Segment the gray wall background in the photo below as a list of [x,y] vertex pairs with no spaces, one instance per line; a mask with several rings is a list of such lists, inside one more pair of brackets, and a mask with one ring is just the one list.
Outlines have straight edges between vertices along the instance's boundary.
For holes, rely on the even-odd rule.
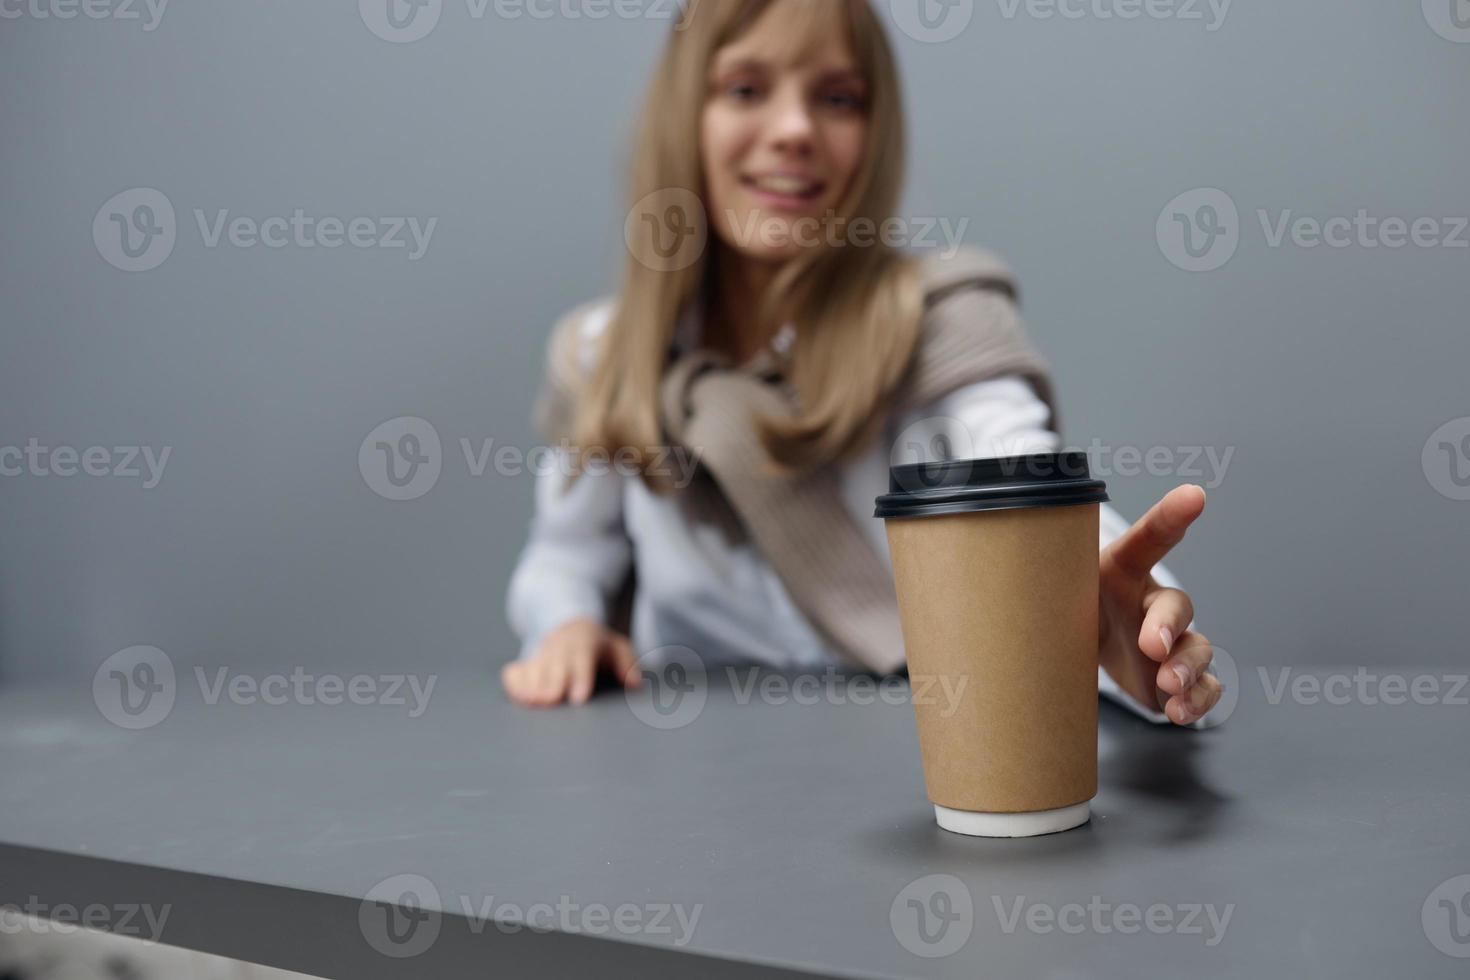
[[[622,177],[632,112],[669,22],[661,17],[510,19],[445,0],[435,30],[412,44],[380,40],[351,1],[170,4],[153,31],[141,20],[38,17],[34,5],[0,21],[0,317],[0,445],[172,447],[158,487],[127,477],[0,476],[0,672],[11,678],[92,671],[108,654],[134,644],[157,645],[180,662],[413,669],[490,668],[514,651],[502,614],[504,589],[531,511],[531,476],[470,476],[458,440],[532,447],[529,409],[548,325],[566,307],[610,288],[622,252]],[[1462,663],[1470,502],[1444,494],[1450,458],[1425,469],[1425,440],[1445,422],[1470,416],[1469,249],[1268,246],[1256,215],[1470,216],[1470,47],[1433,31],[1434,3],[1235,2],[1216,31],[1200,20],[1043,17],[993,0],[974,0],[971,22],[953,40],[927,44],[893,31],[905,72],[912,141],[908,212],[969,220],[966,241],[999,249],[1018,267],[1033,335],[1055,363],[1069,443],[1234,449],[1202,521],[1170,563],[1197,598],[1200,626],[1242,663]],[[192,212],[237,214],[438,218],[426,255],[410,262],[405,249],[205,248]],[[1240,209],[1237,253],[1216,272],[1186,273],[1165,260],[1154,222],[1173,196],[1199,186],[1224,189]],[[384,500],[358,471],[359,444],[384,419],[427,418],[443,440],[443,470],[433,490],[413,501]],[[134,186],[162,190],[177,212],[177,244],[152,271],[125,273],[102,259],[90,229],[105,200]],[[1110,477],[1118,508],[1134,517],[1181,476]]]

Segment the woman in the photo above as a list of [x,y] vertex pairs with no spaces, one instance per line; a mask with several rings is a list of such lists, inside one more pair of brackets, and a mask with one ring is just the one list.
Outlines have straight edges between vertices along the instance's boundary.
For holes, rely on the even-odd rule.
[[[805,667],[844,663],[881,671],[902,665],[891,600],[872,592],[867,624],[829,615],[833,589],[867,589],[888,560],[883,526],[870,515],[890,462],[930,456],[936,447],[959,457],[1055,451],[1060,442],[1046,365],[1024,340],[1008,271],[988,255],[965,251],[950,257],[907,254],[859,230],[882,228],[900,199],[903,139],[899,84],[884,30],[865,0],[734,0],[691,5],[673,32],[645,102],[635,159],[628,259],[619,296],[573,310],[553,331],[539,420],[549,440],[562,440],[565,471],[539,477],[531,536],[508,589],[508,615],[524,646],[501,674],[506,691],[517,702],[539,706],[586,701],[602,668],[630,686],[639,684],[638,656],[672,644],[690,647],[704,659]],[[1157,564],[1204,509],[1204,490],[1188,485],[1171,491],[1132,527],[1105,506],[1101,515],[1099,689],[1150,720],[1200,726],[1221,694],[1207,639],[1191,629],[1193,604]],[[836,521],[827,553],[794,555],[782,533],[780,501],[800,498]],[[611,606],[633,573],[631,639],[619,629]],[[692,472],[670,467],[668,447],[711,454]],[[820,566],[834,573],[826,594],[799,570]]]

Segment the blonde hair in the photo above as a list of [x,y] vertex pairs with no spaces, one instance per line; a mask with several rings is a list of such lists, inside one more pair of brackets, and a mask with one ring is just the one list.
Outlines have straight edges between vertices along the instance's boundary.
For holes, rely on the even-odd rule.
[[[797,327],[786,376],[798,395],[799,413],[788,419],[756,419],[759,434],[775,471],[798,472],[844,459],[865,447],[882,423],[882,403],[900,382],[918,340],[923,298],[915,262],[892,248],[876,244],[808,248],[782,266],[760,311],[765,318],[787,310]],[[837,218],[880,221],[894,214],[902,186],[904,131],[897,69],[885,33],[867,0],[701,0],[688,4],[667,43],[642,107],[631,176],[630,205],[658,190],[687,187],[706,200],[699,143],[709,67],[716,51],[742,34],[773,4],[790,5],[800,31],[820,30],[833,13],[839,17],[870,93],[865,155],[836,211]],[[578,401],[572,436],[583,452],[634,447],[644,462],[643,481],[656,492],[667,491],[667,483],[646,471],[662,439],[657,393],[679,314],[707,289],[713,266],[726,246],[712,235],[699,259],[681,269],[661,272],[628,254],[616,308],[602,338],[595,368]]]

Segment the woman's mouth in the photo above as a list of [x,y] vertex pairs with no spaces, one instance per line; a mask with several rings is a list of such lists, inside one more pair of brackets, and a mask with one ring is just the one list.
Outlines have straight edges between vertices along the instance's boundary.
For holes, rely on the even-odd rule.
[[746,175],[741,177],[741,183],[763,202],[775,208],[789,210],[805,210],[807,205],[818,198],[826,186],[824,182],[801,175],[785,173],[770,173],[758,175]]

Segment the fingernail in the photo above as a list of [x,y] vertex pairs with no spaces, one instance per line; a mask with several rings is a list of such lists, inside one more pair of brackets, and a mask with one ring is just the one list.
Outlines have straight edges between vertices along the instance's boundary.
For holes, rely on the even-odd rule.
[[1180,716],[1180,724],[1186,724],[1195,720],[1196,716],[1189,705],[1182,701],[1177,710]]
[[1180,663],[1173,664],[1173,670],[1180,682],[1180,692],[1188,690],[1194,682],[1193,672],[1187,665]]
[[1168,654],[1171,650],[1174,639],[1172,632],[1167,626],[1160,627],[1159,632],[1166,654]]

